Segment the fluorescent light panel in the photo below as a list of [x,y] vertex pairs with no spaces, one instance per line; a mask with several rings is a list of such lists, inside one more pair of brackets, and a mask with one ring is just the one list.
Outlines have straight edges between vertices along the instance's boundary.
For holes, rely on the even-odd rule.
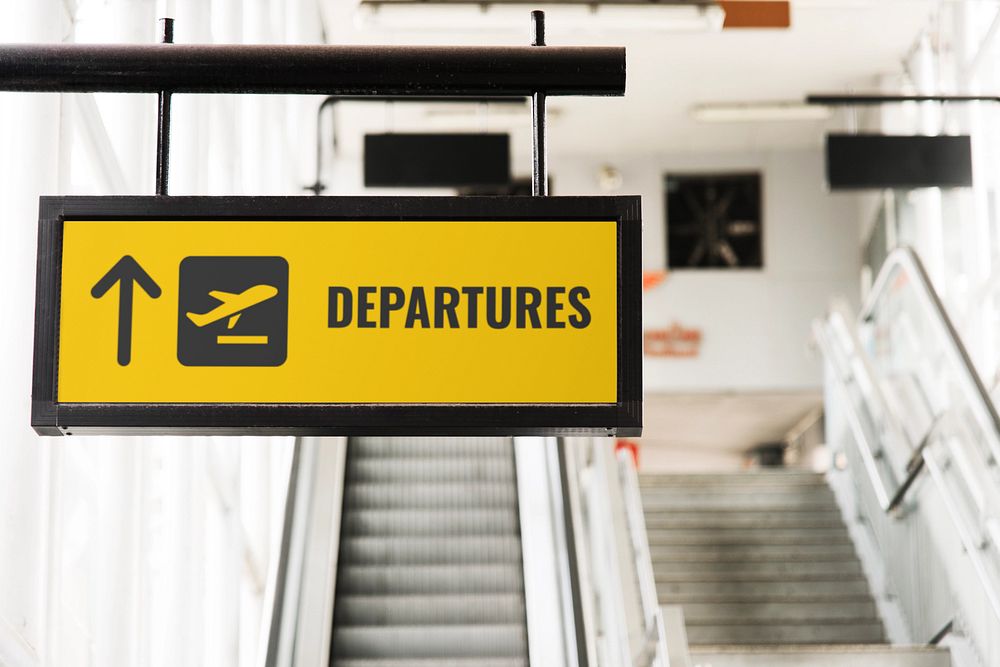
[[494,5],[461,5],[441,3],[400,4],[386,4],[379,5],[361,4],[356,15],[358,26],[362,29],[433,32],[497,30],[524,30],[527,23],[526,7],[545,9],[547,18],[547,34],[569,33],[579,30],[606,30],[688,32],[710,32],[721,31],[725,17],[723,9],[716,5],[656,6],[577,6],[555,5],[530,6]]
[[714,104],[698,105],[692,109],[691,114],[694,119],[703,122],[757,122],[780,121],[820,121],[830,119],[832,112],[828,107],[791,102],[766,102],[762,103]]

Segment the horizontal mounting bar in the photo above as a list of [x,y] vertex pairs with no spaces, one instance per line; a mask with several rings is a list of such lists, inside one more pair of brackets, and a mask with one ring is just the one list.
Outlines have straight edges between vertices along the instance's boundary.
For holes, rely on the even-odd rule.
[[868,106],[912,102],[964,103],[977,102],[1000,102],[1000,96],[994,95],[906,95],[860,94],[856,95],[818,94],[806,96],[806,104],[829,106]]
[[0,90],[34,92],[93,92],[156,93],[163,90],[179,93],[315,94],[363,96],[528,96],[539,90],[551,95],[622,96],[625,91],[625,47],[465,47],[293,45],[137,45],[33,44],[0,46]]
[[446,96],[440,95],[426,96],[410,95],[403,97],[396,95],[335,95],[328,98],[325,102],[331,103],[348,102],[358,102],[393,103],[397,102],[433,104],[450,104],[454,103],[467,104],[490,104],[517,105],[526,105],[529,97],[515,96],[473,96],[469,95],[455,96]]

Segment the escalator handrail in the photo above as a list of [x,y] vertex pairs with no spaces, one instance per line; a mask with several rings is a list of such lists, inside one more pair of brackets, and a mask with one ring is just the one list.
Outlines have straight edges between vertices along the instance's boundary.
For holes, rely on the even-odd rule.
[[968,402],[980,425],[994,459],[1000,463],[1000,417],[981,378],[944,305],[936,291],[920,258],[912,248],[904,246],[892,250],[886,258],[861,311],[859,323],[872,319],[881,299],[892,289],[895,272],[901,269],[910,279],[919,303],[935,328],[947,351],[951,364],[962,379],[961,386]]
[[663,618],[659,603],[654,574],[637,471],[631,452],[621,448],[616,454],[617,464],[634,564],[637,575],[645,636],[645,640],[641,650],[633,663],[639,667],[647,667],[654,664],[665,665],[669,664]]

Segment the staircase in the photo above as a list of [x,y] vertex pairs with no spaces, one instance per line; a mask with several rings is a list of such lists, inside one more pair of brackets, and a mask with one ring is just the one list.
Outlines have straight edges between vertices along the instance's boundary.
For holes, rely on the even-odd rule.
[[527,667],[527,652],[524,589],[516,481],[512,440],[501,438],[360,438],[349,441],[330,664],[336,667]]
[[693,664],[714,667],[808,665],[818,667],[874,666],[945,667],[950,664],[947,651],[885,647],[885,633],[860,564],[830,488],[819,474],[779,470],[725,474],[641,475],[640,483],[658,596],[661,605],[679,605],[683,608]]

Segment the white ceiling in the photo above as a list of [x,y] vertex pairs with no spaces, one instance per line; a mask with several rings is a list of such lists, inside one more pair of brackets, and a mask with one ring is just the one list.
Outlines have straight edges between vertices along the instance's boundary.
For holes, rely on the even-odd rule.
[[[880,75],[900,73],[901,62],[931,18],[935,0],[793,0],[791,30],[672,31],[642,28],[657,13],[691,8],[637,7],[634,21],[617,19],[612,29],[601,15],[582,8],[547,8],[548,44],[626,45],[627,49],[627,89],[626,98],[560,98],[551,100],[550,152],[621,154],[625,153],[744,150],[820,146],[824,125],[833,121],[702,123],[691,119],[691,107],[709,102],[801,101],[807,93],[871,89]],[[358,7],[355,0],[322,0],[328,40],[333,43],[401,44],[528,44],[530,5],[482,10],[475,7],[410,7],[408,17],[393,22],[389,7],[374,15]],[[514,145],[526,151],[529,139],[527,111],[458,109],[445,113],[416,105],[395,104],[390,112],[367,104],[345,104],[338,111],[342,149],[351,156],[360,152],[360,137],[366,131],[437,129],[513,131]]]

